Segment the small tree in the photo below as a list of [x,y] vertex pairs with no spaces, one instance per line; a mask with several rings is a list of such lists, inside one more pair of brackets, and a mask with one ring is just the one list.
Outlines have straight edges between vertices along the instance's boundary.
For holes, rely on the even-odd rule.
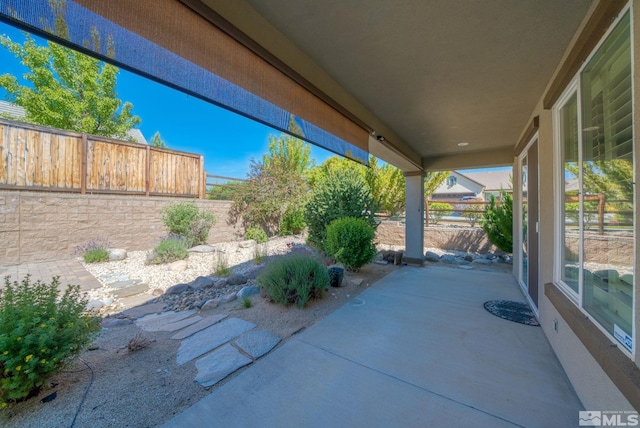
[[486,207],[482,204],[469,204],[471,205],[466,205],[462,213],[461,212],[462,217],[466,218],[469,223],[471,227],[475,227],[476,223],[480,221],[483,217],[484,207]]
[[152,137],[150,141],[150,144],[155,147],[162,148],[166,148],[167,146],[166,142],[163,140],[161,136],[159,131],[156,131]]
[[377,225],[375,218],[375,214],[377,207],[373,197],[361,174],[355,169],[338,169],[330,172],[317,183],[305,210],[305,218],[308,228],[308,241],[323,249],[326,235],[326,228],[333,220],[344,217],[352,217],[364,219],[375,229]]
[[451,204],[442,202],[429,202],[429,217],[434,224],[438,224],[438,222],[445,216],[450,216],[453,212],[453,208]]
[[513,202],[512,195],[504,191],[501,191],[500,204],[498,205],[494,196],[491,196],[489,205],[485,211],[483,218],[483,229],[487,235],[488,239],[502,251],[509,253],[513,252]]

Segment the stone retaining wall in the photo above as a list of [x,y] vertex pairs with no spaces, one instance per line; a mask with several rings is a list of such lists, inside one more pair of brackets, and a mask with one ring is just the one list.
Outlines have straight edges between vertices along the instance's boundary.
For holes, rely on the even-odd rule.
[[[112,195],[92,195],[15,191],[0,191],[0,266],[4,266],[69,258],[74,248],[94,238],[103,237],[108,239],[114,247],[124,248],[131,251],[149,249],[155,246],[161,236],[166,235],[167,231],[161,219],[161,210],[175,201],[185,201],[185,198],[145,197]],[[210,231],[209,242],[214,243],[237,239],[242,232],[228,222],[229,201],[194,200],[199,207],[211,209],[218,219]]]
[[[486,235],[482,229],[476,228],[462,227],[430,226],[424,228],[424,246],[428,248],[437,248],[445,250],[451,250],[464,251],[474,253],[494,253],[501,254],[503,253],[487,240]],[[376,233],[376,242],[389,245],[394,245],[405,246],[405,224],[397,221],[383,221],[378,227]]]

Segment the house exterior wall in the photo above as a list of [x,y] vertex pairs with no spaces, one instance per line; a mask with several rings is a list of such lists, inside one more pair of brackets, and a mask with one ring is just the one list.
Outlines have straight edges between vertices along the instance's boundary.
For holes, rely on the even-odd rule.
[[[116,247],[131,250],[147,250],[153,248],[167,231],[161,219],[161,211],[173,202],[187,200],[183,198],[146,197],[112,195],[92,195],[15,191],[0,191],[0,243],[0,266],[70,258],[75,247],[95,238],[106,238]],[[242,232],[234,225],[228,225],[230,201],[194,200],[201,209],[209,209],[216,215],[217,221],[210,231],[209,242],[213,243],[237,239]]]
[[433,200],[456,199],[465,196],[474,196],[479,198],[482,197],[483,191],[483,187],[477,183],[475,183],[454,171],[450,176],[456,178],[456,183],[453,185],[449,185],[446,180],[437,188],[431,198]]
[[[617,348],[611,348],[611,340],[598,348],[593,346],[600,336],[606,339],[604,334],[584,335],[590,329],[581,329],[579,323],[589,323],[589,327],[596,325],[585,313],[578,322],[565,311],[561,311],[545,291],[546,287],[553,287],[555,262],[557,254],[555,217],[556,199],[555,191],[563,177],[559,177],[555,170],[554,159],[556,154],[551,110],[543,109],[542,98],[532,113],[530,120],[539,115],[538,141],[539,149],[539,303],[539,318],[542,328],[586,410],[634,410],[638,411],[638,388],[636,384],[626,389],[627,395],[623,394],[620,381],[613,382],[611,365],[618,365],[615,358],[602,357],[608,353],[616,353],[615,357],[630,358]],[[640,0],[634,0],[632,10],[632,58],[636,70],[640,70],[640,32],[637,24],[640,20]],[[636,326],[634,341],[638,342],[640,292],[636,282],[634,293],[635,314],[634,321]],[[633,241],[624,243],[624,248],[616,248],[611,251],[622,251],[627,259],[634,257],[634,248],[638,239],[637,232]],[[631,367],[623,370],[622,377],[633,378],[638,375],[638,357],[631,357]],[[521,205],[521,192],[516,191],[514,197],[514,219],[522,219]],[[521,173],[516,156],[514,164],[514,188],[519,190]],[[633,76],[635,101],[640,99],[640,81],[637,71]],[[636,137],[640,128],[639,111],[637,106],[634,111],[634,124]],[[520,254],[514,254],[514,276],[519,277]],[[522,222],[516,220],[514,226],[514,242]],[[636,173],[638,169],[638,145],[635,139]],[[635,210],[635,225],[639,224],[638,210]],[[637,253],[634,265],[638,266]],[[638,197],[638,191],[636,186],[636,202]]]

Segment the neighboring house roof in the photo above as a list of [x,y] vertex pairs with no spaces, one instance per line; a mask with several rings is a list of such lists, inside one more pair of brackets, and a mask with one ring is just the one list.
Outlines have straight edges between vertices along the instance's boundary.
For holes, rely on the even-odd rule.
[[11,118],[19,119],[26,116],[26,112],[24,108],[9,102],[3,101],[0,100],[0,116],[8,116]]
[[507,190],[513,189],[511,180],[512,174],[512,170],[508,170],[487,171],[469,172],[463,174],[464,176],[482,184],[486,191],[498,191],[502,189]]
[[[442,195],[443,196],[454,196],[479,195],[483,190],[484,185],[456,171],[452,171],[448,179],[442,182],[438,188],[434,191],[434,196]],[[452,182],[451,178],[456,178]]]
[[[0,117],[5,117],[7,116],[11,119],[20,120],[26,116],[26,112],[24,108],[9,102],[0,100]],[[133,128],[127,131],[127,136],[135,142],[141,144],[149,145],[141,130]]]

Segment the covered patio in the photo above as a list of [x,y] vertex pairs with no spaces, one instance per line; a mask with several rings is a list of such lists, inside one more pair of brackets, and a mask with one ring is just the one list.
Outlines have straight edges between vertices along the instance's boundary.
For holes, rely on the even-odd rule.
[[317,427],[357,426],[378,427],[470,426],[479,427],[545,426],[577,426],[581,405],[541,328],[516,323],[496,317],[482,308],[485,301],[499,299],[524,301],[522,294],[511,275],[497,272],[430,266],[421,268],[407,267],[393,272],[363,292],[354,300],[261,359],[193,406],[164,425],[168,427],[230,426],[239,427],[262,426],[294,426]]

